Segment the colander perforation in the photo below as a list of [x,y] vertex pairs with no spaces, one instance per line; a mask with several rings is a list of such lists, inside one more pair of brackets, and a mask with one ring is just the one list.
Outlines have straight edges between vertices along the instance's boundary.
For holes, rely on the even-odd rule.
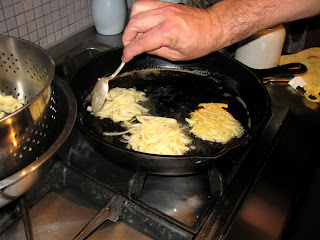
[[9,72],[9,70],[15,72],[13,73],[17,73],[17,69],[18,71],[19,69],[20,68],[15,66],[15,62],[19,61],[18,60],[18,59],[13,57],[15,56],[11,53],[9,57],[6,57],[7,54],[4,52],[2,52],[2,56],[0,56],[0,59],[2,62],[0,66],[3,67],[7,66],[8,67],[4,70],[7,72]]
[[[47,114],[41,114],[39,121],[33,121],[32,126],[24,128],[25,132],[21,137],[17,133],[14,137],[15,142],[11,142],[11,146],[14,148],[17,142],[19,142],[14,151],[12,155],[16,160],[21,160],[27,157],[29,157],[30,153],[44,142],[47,137],[47,133],[49,126],[47,122],[46,123],[47,116],[50,116],[50,121],[55,121],[57,112],[56,107],[55,108],[56,102],[53,96],[50,98],[49,113]],[[51,94],[54,95],[54,92]]]

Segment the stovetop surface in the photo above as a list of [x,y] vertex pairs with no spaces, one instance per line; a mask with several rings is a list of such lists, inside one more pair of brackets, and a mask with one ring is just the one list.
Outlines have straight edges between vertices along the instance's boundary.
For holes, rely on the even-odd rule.
[[[260,170],[268,151],[262,150],[273,146],[275,134],[279,134],[278,128],[272,129],[277,125],[277,121],[284,122],[288,114],[288,109],[282,108],[274,111],[278,111],[277,118],[273,114],[268,125],[268,130],[261,134],[265,144],[263,149],[251,145],[245,153],[243,158],[228,166],[234,167],[233,171],[229,171],[229,175],[225,174],[225,188],[222,193],[216,194],[211,191],[207,173],[181,177],[147,176],[140,197],[130,196],[128,192],[128,182],[136,173],[119,167],[108,161],[91,147],[83,137],[82,133],[75,127],[69,139],[56,155],[56,161],[50,173],[30,190],[24,197],[24,201],[31,207],[29,215],[31,223],[32,234],[34,239],[73,239],[77,234],[110,200],[115,195],[123,196],[121,211],[117,215],[115,223],[107,219],[90,235],[88,239],[119,239],[125,239],[128,234],[134,239],[192,239],[196,237],[202,240],[200,232],[211,231],[205,227],[212,227],[211,221],[215,222],[217,235],[221,234],[222,229],[228,226],[233,219],[241,201],[246,194]],[[2,235],[9,239],[25,239],[23,218],[14,222]],[[260,157],[252,165],[252,158],[257,158],[257,151]]]
[[[0,216],[5,216],[7,212],[13,212],[11,219],[12,224],[1,233],[0,239],[27,239],[23,220],[19,211],[21,203],[30,208],[29,217],[33,239],[81,239],[81,235],[75,236],[93,219],[97,221],[102,220],[102,224],[86,239],[129,239],[168,239],[282,239],[292,235],[287,229],[295,223],[288,220],[295,208],[298,200],[304,195],[303,186],[310,182],[310,167],[314,166],[315,140],[319,130],[315,127],[319,121],[319,105],[305,100],[301,93],[293,90],[285,83],[271,83],[266,84],[272,100],[272,111],[268,125],[254,143],[247,146],[234,160],[211,175],[211,183],[208,173],[179,177],[168,177],[149,175],[144,176],[127,169],[123,169],[108,161],[93,149],[76,126],[67,141],[55,156],[53,166],[49,174],[30,189],[20,202],[16,201],[1,211]],[[83,60],[111,47],[107,45],[89,41],[76,61],[72,57],[76,49],[72,49],[64,60],[71,64],[57,64],[57,74],[67,80],[70,76],[69,72],[81,64]],[[142,179],[145,180],[143,188],[137,190],[135,183]],[[106,210],[111,209],[112,214],[104,215]],[[97,218],[97,213],[101,214],[102,218]],[[219,184],[223,180],[223,187]]]

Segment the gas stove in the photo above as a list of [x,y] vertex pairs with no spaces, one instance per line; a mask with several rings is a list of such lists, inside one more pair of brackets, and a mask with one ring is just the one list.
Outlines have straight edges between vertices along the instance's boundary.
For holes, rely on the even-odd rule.
[[[256,193],[255,187],[261,183],[261,179],[274,161],[272,157],[290,126],[300,109],[293,109],[291,105],[277,100],[286,86],[280,83],[272,83],[267,86],[273,102],[269,121],[258,137],[251,143],[243,147],[221,165],[204,173],[187,176],[163,176],[151,175],[122,168],[111,162],[99,152],[95,151],[76,124],[73,129],[70,136],[52,159],[53,164],[48,174],[39,179],[33,187],[20,198],[0,210],[0,239],[118,239],[170,239],[174,240],[185,239],[241,239],[236,237],[244,210],[251,193]],[[89,41],[84,45],[82,44],[58,57],[55,77],[67,81],[75,69],[93,56],[112,47],[105,44]],[[295,175],[299,167],[293,167],[291,174]],[[283,229],[278,234],[273,239],[280,239]],[[291,191],[293,195],[298,197],[297,191]],[[302,171],[297,177],[304,176]],[[304,170],[305,164],[299,170]],[[287,217],[289,210],[284,213]],[[285,219],[281,226],[285,225]],[[293,202],[294,197],[289,202]]]

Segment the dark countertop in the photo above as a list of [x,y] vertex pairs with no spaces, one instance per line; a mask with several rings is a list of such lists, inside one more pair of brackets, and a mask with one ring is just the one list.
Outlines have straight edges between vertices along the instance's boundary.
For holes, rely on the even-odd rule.
[[231,240],[254,239],[264,240],[279,239],[319,239],[320,230],[318,226],[318,219],[320,215],[320,192],[319,188],[320,180],[320,165],[317,151],[319,147],[318,139],[320,132],[319,124],[320,120],[320,104],[311,102],[305,99],[302,94],[294,90],[285,83],[268,83],[267,88],[272,100],[272,104],[278,106],[289,106],[291,110],[289,119],[285,128],[275,148],[252,190],[246,199],[226,238]]
[[[96,48],[102,51],[117,47],[122,46],[122,34],[120,34],[109,36],[105,36],[100,34],[96,31],[94,25],[81,31],[66,39],[61,39],[63,40],[47,50],[47,51],[51,56],[54,60],[57,65],[63,61],[60,56],[64,56],[67,53],[72,56],[74,53],[78,53],[79,49]],[[106,45],[108,46],[106,49]]]

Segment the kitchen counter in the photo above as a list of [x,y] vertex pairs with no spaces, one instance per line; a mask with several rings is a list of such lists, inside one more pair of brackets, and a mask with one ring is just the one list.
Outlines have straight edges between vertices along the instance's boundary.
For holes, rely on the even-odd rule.
[[319,188],[320,178],[320,165],[317,151],[319,147],[318,137],[320,133],[319,123],[320,121],[320,105],[306,100],[300,92],[294,90],[286,83],[270,83],[266,85],[272,100],[272,104],[278,106],[289,106],[291,113],[286,126],[279,141],[259,177],[252,190],[246,199],[226,238],[227,240],[236,239],[269,239],[286,239],[290,240],[301,239],[319,239],[320,230],[318,226],[318,221],[320,214],[320,192]]
[[[293,90],[286,82],[271,82],[266,85],[272,100],[272,105],[278,107],[290,107],[290,114],[280,138],[252,189],[242,205],[239,212],[230,229],[220,237],[229,240],[265,240],[288,239],[292,240],[299,239],[317,239],[320,232],[317,221],[320,216],[320,172],[320,163],[317,151],[319,145],[318,141],[320,134],[319,124],[320,120],[320,104],[311,102],[305,99],[301,92]],[[71,57],[79,46],[93,46],[103,51],[115,47],[122,46],[121,34],[113,36],[102,36],[95,31],[94,27],[90,27],[48,50],[57,64],[64,60],[60,58],[62,53],[69,52]]]
[[60,63],[65,60],[60,56],[64,56],[67,54],[71,56],[74,54],[78,53],[79,49],[94,48],[98,49],[100,51],[104,51],[113,48],[122,46],[122,34],[120,34],[109,36],[102,35],[96,32],[94,25],[88,28],[75,34],[67,39],[64,39],[59,43],[46,50],[52,57],[55,61],[56,65]]

